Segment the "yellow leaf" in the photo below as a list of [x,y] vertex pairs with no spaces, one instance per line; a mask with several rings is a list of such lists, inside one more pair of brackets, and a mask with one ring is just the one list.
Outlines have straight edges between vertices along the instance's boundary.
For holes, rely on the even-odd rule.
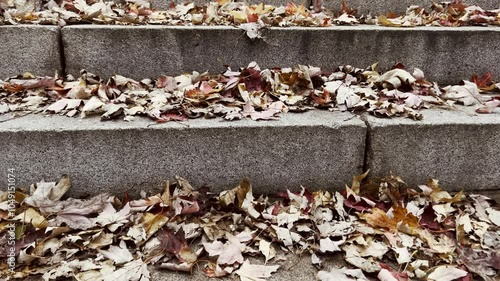
[[361,219],[364,219],[369,225],[388,229],[393,230],[397,229],[397,223],[398,223],[395,219],[388,217],[386,213],[382,210],[376,207],[372,209],[372,213],[363,213],[359,215]]
[[309,13],[305,7],[305,6],[301,4],[298,8],[297,10],[298,14],[304,16],[304,17],[308,17],[309,15]]
[[170,186],[170,182],[167,180],[165,183],[165,187],[164,191],[161,196],[161,199],[162,203],[168,206],[170,206],[171,201]]
[[226,4],[231,2],[231,0],[217,0],[218,5],[221,6],[225,5]]
[[24,212],[15,217],[15,219],[19,220],[25,223],[31,223],[34,227],[39,228],[46,228],[47,226],[47,222],[46,218],[39,214],[35,209],[31,208],[29,208]]
[[393,209],[393,218],[389,217],[384,211],[378,208],[373,208],[372,213],[368,213],[360,214],[360,218],[365,220],[369,224],[376,227],[384,228],[395,231],[399,230],[408,234],[415,234],[419,232],[420,228],[418,220],[413,214],[408,212],[405,208],[398,206]]
[[366,172],[362,174],[357,176],[353,176],[353,180],[351,188],[351,190],[357,194],[359,194],[360,191],[361,181],[368,175],[369,171],[368,169]]
[[[226,207],[230,205],[230,204],[234,204],[241,208],[244,201],[248,193],[251,192],[251,186],[249,181],[247,177],[240,182],[240,185],[230,190],[224,191],[220,193],[219,197],[219,201],[222,205]],[[237,199],[237,202],[234,201]]]
[[456,195],[451,198],[443,198],[442,197],[441,202],[451,203],[455,203],[460,202],[463,200],[464,195],[463,191],[461,191],[456,194]]
[[162,214],[155,214],[157,215],[148,212],[144,214],[143,219],[143,226],[146,232],[148,238],[155,233],[168,222],[168,218],[166,217]]
[[261,4],[255,5],[250,6],[249,9],[253,12],[251,13],[259,14],[259,15],[268,13],[273,11],[275,7],[271,5],[264,5],[262,2]]
[[235,10],[229,12],[233,16],[235,24],[236,23],[246,23],[247,21],[247,14],[243,11],[233,11]]
[[290,3],[286,5],[285,10],[286,15],[293,15],[297,13],[297,7],[295,3]]
[[378,23],[381,25],[391,27],[400,27],[403,25],[395,23],[389,20],[386,16],[382,15],[381,14],[378,18]]

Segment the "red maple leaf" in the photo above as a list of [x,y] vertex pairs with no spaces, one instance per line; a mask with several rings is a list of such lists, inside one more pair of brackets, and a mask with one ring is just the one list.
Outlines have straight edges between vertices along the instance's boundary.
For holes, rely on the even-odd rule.
[[491,72],[488,72],[485,74],[480,78],[476,75],[473,75],[471,79],[478,87],[480,90],[485,91],[491,91],[495,88],[495,84],[493,81],[493,77]]

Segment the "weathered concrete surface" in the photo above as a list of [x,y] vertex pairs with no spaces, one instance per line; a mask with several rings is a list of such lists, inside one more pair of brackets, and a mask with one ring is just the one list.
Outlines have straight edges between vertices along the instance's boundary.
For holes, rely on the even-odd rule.
[[248,120],[231,122],[220,119],[203,120],[199,119],[183,123],[156,124],[148,120],[101,122],[93,118],[84,119],[55,116],[32,115],[0,123],[0,172],[15,167],[19,185],[26,186],[43,178],[54,182],[63,173],[72,175],[73,183],[72,195],[90,193],[111,192],[117,194],[127,191],[136,195],[141,188],[149,191],[176,175],[186,178],[196,187],[207,185],[217,191],[236,186],[243,177],[249,177],[256,193],[274,193],[285,188],[300,190],[301,184],[310,188],[341,188],[352,180],[352,175],[361,172],[363,162],[366,131],[364,122],[348,113],[314,111],[302,114],[285,114],[280,121],[257,122]]
[[500,189],[500,174],[499,170],[500,156],[500,112],[488,115],[475,115],[472,107],[465,108],[461,107],[456,110],[423,110],[424,119],[420,121],[414,121],[407,119],[381,119],[370,116],[367,118],[370,131],[368,151],[368,166],[371,171],[371,176],[383,176],[390,171],[400,176],[412,187],[424,183],[430,177],[438,179],[444,188],[448,190],[463,190],[469,191]]
[[500,73],[500,66],[495,58],[500,57],[500,27],[471,27],[449,28],[424,27],[416,28],[392,28],[376,26],[340,26],[328,28],[270,28],[264,32],[265,40],[258,39],[252,42],[245,34],[243,30],[232,27],[216,27],[118,26],[79,25],[66,27],[62,31],[68,72],[77,75],[82,67],[105,77],[115,73],[135,78],[156,77],[163,73],[172,74],[193,70],[219,72],[225,70],[224,65],[235,67],[245,66],[252,61],[257,61],[263,68],[290,66],[297,63],[313,65],[331,69],[339,65],[348,64],[360,67],[366,67],[378,61],[382,68],[388,68],[396,62],[402,62],[410,70],[414,67],[420,67],[429,79],[444,83],[456,83],[462,79],[470,79],[471,74],[482,74],[487,72]]
[[13,75],[21,74],[25,72],[30,72],[37,75],[54,75],[55,71],[61,71],[60,50],[60,28],[52,26],[24,25],[8,26],[0,25],[0,79],[4,79]]

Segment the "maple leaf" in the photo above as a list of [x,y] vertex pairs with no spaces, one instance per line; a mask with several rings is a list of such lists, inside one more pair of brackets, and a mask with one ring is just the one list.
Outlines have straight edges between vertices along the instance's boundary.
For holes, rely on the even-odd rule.
[[493,76],[491,72],[488,72],[485,74],[480,78],[476,75],[473,75],[471,79],[472,82],[476,84],[480,91],[491,91],[495,88],[495,84],[493,81]]
[[459,254],[459,258],[460,262],[464,264],[469,271],[477,274],[482,277],[486,281],[493,281],[495,276],[500,268],[500,254],[498,250],[492,251],[477,249],[472,249],[468,247],[458,248]]
[[212,278],[217,277],[223,277],[227,275],[228,273],[222,269],[219,265],[219,264],[212,262],[208,262],[206,266],[202,270],[204,274],[208,277]]
[[197,259],[197,255],[191,251],[184,236],[184,231],[181,229],[175,233],[175,234],[168,230],[162,229],[158,235],[161,242],[162,247],[166,252],[174,254],[178,259],[182,262],[194,263]]
[[344,13],[337,18],[333,20],[335,24],[342,25],[351,25],[358,24],[359,22],[356,18],[355,16],[347,14],[348,13]]
[[13,218],[15,220],[19,220],[23,222],[24,223],[29,223],[33,225],[34,227],[39,228],[46,228],[48,224],[46,218],[39,214],[36,210],[32,208],[28,208],[26,211]]
[[352,192],[353,192],[356,194],[360,194],[360,191],[361,183],[367,176],[370,170],[368,169],[367,171],[362,174],[357,176],[353,176],[353,178],[351,188]]
[[246,178],[241,181],[239,185],[231,190],[227,191],[220,192],[219,199],[220,203],[224,206],[228,206],[232,204],[236,205],[237,207],[241,208],[244,202],[247,197],[247,195],[251,196],[253,201],[252,189],[248,178]]
[[195,200],[187,200],[180,197],[177,197],[172,203],[172,207],[173,207],[175,211],[175,215],[179,215],[190,214],[196,213],[200,211],[200,207],[197,201]]
[[364,219],[370,225],[388,229],[391,230],[400,230],[410,234],[417,234],[420,230],[418,219],[413,214],[408,212],[405,208],[397,206],[393,211],[393,218],[389,217],[384,211],[378,208],[373,208],[371,213],[359,214],[360,218]]
[[492,113],[498,107],[500,107],[500,97],[495,97],[490,100],[486,102],[480,107],[476,109],[476,112],[479,113]]
[[259,250],[265,257],[265,263],[266,265],[268,261],[272,259],[276,256],[276,251],[274,247],[273,248],[272,243],[265,240],[260,240],[259,243]]
[[87,215],[101,212],[104,208],[110,196],[106,193],[102,193],[88,199],[79,199],[69,198],[66,200],[55,202],[53,202],[51,206],[47,206],[39,207],[42,212],[47,214],[68,215]]
[[223,243],[217,240],[211,243],[203,243],[204,248],[209,254],[209,256],[219,256],[217,260],[217,264],[220,265],[226,264],[231,265],[235,263],[243,263],[244,259],[241,252],[245,249],[245,244],[243,244],[234,236],[226,232],[227,243]]
[[396,68],[392,70],[388,71],[380,76],[376,81],[376,83],[379,83],[383,88],[392,89],[397,89],[401,87],[402,86],[408,86],[413,84],[416,80],[410,73],[405,70]]
[[325,238],[320,240],[320,251],[324,253],[327,252],[331,252],[340,251],[342,250],[338,247],[341,245],[345,242],[345,240],[335,241],[333,241],[329,238]]
[[319,271],[317,274],[317,278],[322,281],[366,281],[368,280],[361,270],[359,269],[349,269],[345,267],[341,268],[331,268],[330,272],[324,271]]
[[462,270],[454,266],[448,265],[443,265],[445,266],[440,266],[434,269],[428,276],[428,280],[439,281],[450,281],[455,280],[461,277],[465,277],[468,274],[467,271]]
[[127,203],[121,210],[117,212],[112,205],[108,203],[103,210],[96,219],[96,223],[100,224],[102,226],[106,226],[111,232],[115,232],[120,226],[129,222],[130,212],[130,205]]
[[378,272],[377,278],[382,281],[409,281],[409,279],[408,274],[396,271],[390,267],[386,264],[382,263],[379,264],[382,268],[379,273]]
[[54,86],[56,80],[54,77],[50,77],[46,76],[48,77],[39,77],[32,79],[10,79],[8,84],[7,84],[3,86],[9,88],[9,87],[18,89],[15,91],[20,91],[28,89],[43,88],[49,88]]
[[[238,28],[245,30],[247,37],[251,39],[252,40],[258,39],[262,39],[263,38],[262,33],[262,31],[265,26],[261,21],[257,21],[258,17],[257,14],[255,19],[251,20],[249,20],[249,23],[244,23],[239,25]],[[249,18],[250,19],[250,15]]]
[[121,268],[105,276],[105,280],[108,281],[147,281],[151,280],[150,274],[146,263],[140,259],[136,259],[127,263]]
[[318,96],[314,93],[312,93],[310,97],[319,105],[325,105],[331,102],[332,101],[331,97],[330,92],[325,89],[324,89],[320,96]]
[[278,270],[279,265],[272,266],[260,265],[252,265],[247,259],[242,265],[235,273],[240,276],[242,281],[264,281],[271,276],[272,273]]
[[113,233],[108,233],[104,231],[101,231],[92,236],[91,240],[88,246],[91,249],[99,249],[112,244],[113,243],[114,235]]
[[102,254],[105,258],[112,260],[116,264],[121,264],[129,262],[133,260],[133,256],[127,248],[125,241],[122,240],[119,245],[119,247],[117,246],[111,245],[108,250],[97,249],[98,252]]
[[476,84],[469,81],[463,81],[464,85],[460,85],[448,86],[443,88],[446,92],[444,93],[443,98],[452,100],[460,102],[466,106],[473,105],[481,103],[484,98],[479,94],[479,90]]
[[35,207],[39,207],[49,206],[60,200],[64,195],[71,187],[71,182],[69,176],[63,175],[58,182],[42,182],[34,184],[30,187],[30,197],[25,198],[24,202],[29,205]]
[[350,255],[347,255],[345,260],[348,263],[366,272],[371,273],[377,272],[381,270],[381,269],[380,265],[371,258],[365,258],[357,256]]

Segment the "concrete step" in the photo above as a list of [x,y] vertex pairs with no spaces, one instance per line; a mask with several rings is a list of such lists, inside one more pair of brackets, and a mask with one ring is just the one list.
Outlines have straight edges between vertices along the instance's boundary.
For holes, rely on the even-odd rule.
[[500,110],[490,115],[475,114],[472,107],[459,107],[453,110],[423,110],[424,119],[418,122],[405,119],[384,119],[367,116],[367,123],[369,127],[369,141],[367,153],[367,166],[371,169],[372,175],[383,175],[391,170],[395,175],[399,175],[411,185],[421,184],[426,179],[430,177],[437,179],[449,190],[492,190],[500,188],[500,174],[497,167],[500,162],[500,147],[497,142],[500,137]]
[[340,189],[364,168],[371,170],[371,177],[382,177],[389,171],[401,176],[411,186],[422,184],[429,176],[439,179],[447,190],[487,191],[500,188],[500,174],[497,169],[500,158],[500,112],[487,115],[473,115],[470,107],[453,110],[423,110],[424,121],[414,121],[402,118],[380,119],[363,115],[359,117],[346,113],[314,110],[303,114],[285,113],[279,121],[258,122],[246,120],[230,122],[219,119],[198,119],[180,123],[153,124],[148,120],[140,119],[132,122],[114,121],[101,122],[92,118],[83,119],[55,116],[30,115],[0,123],[0,155],[4,156],[0,164],[0,171],[15,167],[21,185],[28,185],[43,178],[54,181],[62,173],[71,174],[74,180],[74,195],[93,194],[106,191],[118,194],[127,191],[135,195],[140,189],[154,191],[151,187],[160,187],[163,181],[177,175],[187,178],[195,186],[210,185],[216,192],[238,184],[240,178],[249,177],[256,193],[272,194],[286,187],[299,191],[301,184],[309,188]]
[[[236,68],[255,60],[264,68],[291,65],[299,63],[318,66],[328,70],[344,64],[366,67],[378,61],[382,69],[387,69],[397,62],[401,62],[410,70],[414,67],[422,68],[428,79],[442,83],[457,83],[462,79],[470,79],[471,74],[500,73],[500,66],[494,58],[500,57],[500,27],[468,27],[450,28],[434,27],[400,28],[362,25],[356,26],[339,26],[324,28],[291,27],[287,28],[269,28],[263,31],[264,39],[250,40],[240,28],[219,26],[201,27],[73,25],[61,28],[49,26],[20,25],[16,26],[0,26],[0,39],[7,44],[0,44],[0,78],[28,71],[41,75],[50,75],[66,66],[66,72],[75,75],[83,68],[105,77],[115,73],[134,78],[156,77],[162,73],[169,74],[195,70],[216,73],[223,71],[226,65]],[[64,43],[62,49],[60,41]]]
[[76,75],[83,68],[105,77],[115,73],[134,78],[155,77],[162,73],[178,73],[182,71],[209,71],[216,73],[223,71],[225,64],[236,68],[256,60],[262,68],[269,68],[299,63],[318,66],[324,69],[333,69],[339,65],[349,64],[359,67],[366,67],[376,62],[380,62],[380,67],[385,70],[400,61],[410,70],[419,66],[425,73],[427,78],[442,83],[457,83],[462,79],[470,79],[471,74],[482,74],[487,72],[500,73],[500,67],[495,58],[500,57],[500,27],[470,27],[448,28],[434,27],[400,28],[363,25],[355,26],[339,26],[323,28],[290,27],[286,28],[267,28],[263,34],[265,39],[250,40],[241,29],[221,26],[196,27],[148,26],[120,26],[76,25],[63,28],[62,33],[65,53],[67,72]]
[[28,71],[38,75],[53,75],[57,70],[61,74],[62,66],[62,55],[60,45],[61,36],[60,35],[60,28],[53,26],[22,25],[12,26],[6,26],[0,25],[0,80],[9,76],[20,74]]
[[123,121],[105,122],[92,118],[83,119],[53,116],[32,115],[0,123],[0,155],[4,155],[0,169],[15,168],[19,178],[19,184],[26,186],[42,178],[51,179],[63,173],[71,174],[77,194],[105,192],[121,193],[127,191],[135,195],[142,189],[149,190],[153,187],[161,188],[164,181],[176,175],[186,178],[195,186],[209,185],[220,191],[237,185],[243,177],[249,177],[258,193],[275,193],[289,186],[299,191],[301,184],[314,188],[329,187],[343,187],[345,182],[350,182],[352,175],[361,172],[364,159],[366,127],[364,122],[348,113],[314,111],[301,114],[286,114],[280,121],[258,122],[247,120],[232,122],[219,119],[196,119],[181,123],[157,124],[143,118],[129,123]]

